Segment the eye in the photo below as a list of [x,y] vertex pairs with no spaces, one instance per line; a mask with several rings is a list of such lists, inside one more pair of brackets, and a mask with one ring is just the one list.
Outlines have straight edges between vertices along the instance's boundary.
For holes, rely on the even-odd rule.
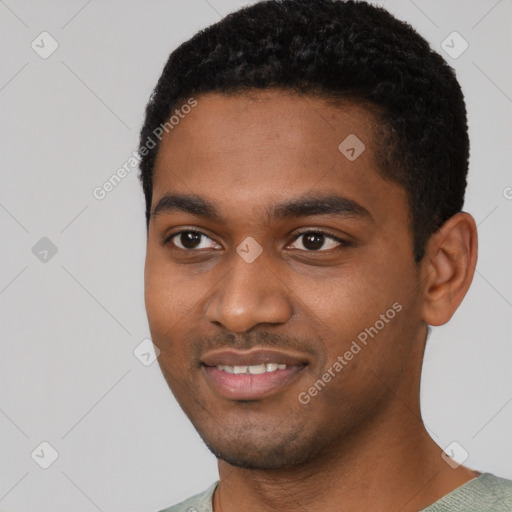
[[[350,243],[333,235],[320,231],[314,231],[310,230],[299,234],[295,239],[294,243],[303,238],[300,244],[303,247],[294,247],[301,250],[305,250],[309,252],[315,251],[324,252],[331,249],[340,249],[349,245]],[[323,245],[327,242],[326,246]]]
[[[289,247],[310,252],[325,252],[332,249],[340,249],[351,245],[347,241],[325,232],[317,230],[310,230],[297,235],[293,243]],[[217,249],[221,248],[216,242],[202,232],[191,230],[184,230],[171,235],[164,241],[164,245],[170,245],[181,250],[192,251],[203,249]],[[292,246],[302,239],[298,247]]]
[[[164,242],[165,245],[171,245],[183,250],[209,249],[221,247],[210,238],[203,233],[196,231],[186,230],[175,233],[167,238]],[[217,247],[214,247],[208,243],[210,243]]]

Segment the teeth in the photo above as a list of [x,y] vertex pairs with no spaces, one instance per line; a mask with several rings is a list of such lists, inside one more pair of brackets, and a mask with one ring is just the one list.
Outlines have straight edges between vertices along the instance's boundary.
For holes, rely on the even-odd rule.
[[264,363],[257,365],[241,366],[219,365],[218,364],[217,369],[232,374],[262,374],[268,372],[273,372],[278,370],[282,370],[286,369],[286,364],[270,363]]
[[262,364],[258,365],[253,365],[248,367],[248,369],[249,373],[254,374],[262,374],[266,372],[266,366],[265,364]]

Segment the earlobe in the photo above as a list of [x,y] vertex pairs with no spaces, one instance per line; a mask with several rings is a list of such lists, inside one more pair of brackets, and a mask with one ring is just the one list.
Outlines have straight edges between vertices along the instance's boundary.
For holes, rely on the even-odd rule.
[[469,213],[461,212],[451,217],[428,241],[424,258],[422,263],[423,319],[428,325],[438,326],[448,322],[459,306],[467,292],[474,276],[477,258],[477,230],[475,221]]

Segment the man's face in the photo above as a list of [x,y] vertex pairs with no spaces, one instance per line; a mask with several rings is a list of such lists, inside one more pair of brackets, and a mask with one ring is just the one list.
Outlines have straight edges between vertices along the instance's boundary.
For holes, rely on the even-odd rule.
[[[365,110],[354,105],[334,107],[317,98],[268,89],[247,95],[206,94],[197,98],[197,104],[161,142],[155,169],[152,208],[160,211],[150,220],[145,273],[145,298],[152,340],[160,350],[159,365],[177,400],[211,450],[220,458],[236,466],[265,469],[284,467],[308,461],[328,452],[392,413],[400,395],[417,392],[425,328],[421,320],[420,270],[414,263],[406,193],[400,186],[380,178],[374,158],[373,117]],[[217,215],[187,201],[162,200],[166,196],[193,196],[211,204]],[[350,137],[340,151],[339,144],[353,133],[365,146],[364,152]],[[314,203],[312,199],[342,197],[337,201]],[[305,204],[286,208],[287,203]]]

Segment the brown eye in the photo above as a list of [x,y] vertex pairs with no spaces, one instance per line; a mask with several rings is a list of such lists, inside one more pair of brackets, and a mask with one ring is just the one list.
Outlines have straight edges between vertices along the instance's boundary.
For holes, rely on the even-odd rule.
[[208,244],[212,244],[217,245],[214,241],[201,232],[188,230],[189,231],[182,231],[174,234],[167,238],[165,245],[169,244],[183,250],[191,250],[215,248]]
[[298,235],[294,242],[294,245],[299,240],[303,239],[299,247],[293,247],[301,250],[322,252],[333,249],[343,247],[349,244],[345,241],[332,235],[319,231],[308,231]]

